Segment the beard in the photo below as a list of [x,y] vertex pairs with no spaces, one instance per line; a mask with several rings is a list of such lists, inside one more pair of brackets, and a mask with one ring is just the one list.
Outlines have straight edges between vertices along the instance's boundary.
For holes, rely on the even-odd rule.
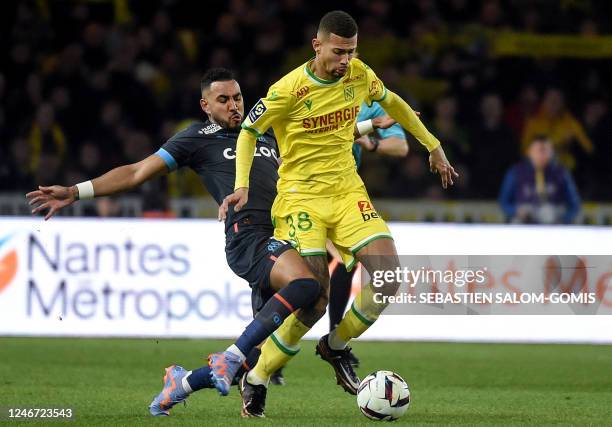
[[209,118],[211,122],[215,123],[222,127],[224,129],[236,129],[240,128],[242,120],[242,116],[240,120],[236,121],[232,120],[227,120],[220,118],[212,116]]

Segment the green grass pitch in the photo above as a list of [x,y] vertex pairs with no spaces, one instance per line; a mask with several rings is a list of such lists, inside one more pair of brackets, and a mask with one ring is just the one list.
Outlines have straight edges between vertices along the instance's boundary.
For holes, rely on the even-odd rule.
[[[174,408],[170,417],[152,418],[147,411],[148,404],[161,388],[164,367],[175,362],[189,368],[200,366],[209,352],[225,348],[229,341],[200,340],[21,338],[0,338],[0,406],[39,407],[74,407],[76,418],[68,425],[146,425],[207,426],[218,425],[347,426],[370,425],[374,423],[361,415],[356,405],[356,398],[336,387],[331,368],[314,355],[314,341],[305,341],[301,352],[286,370],[286,387],[270,386],[265,420],[242,420],[239,415],[239,392],[234,388],[229,396],[222,398],[212,390],[203,390],[189,397],[186,407],[180,405]],[[612,346],[356,342],[353,349],[363,362],[358,372],[362,377],[377,369],[395,370],[409,382],[413,400],[407,414],[394,425],[501,425],[612,425]]]

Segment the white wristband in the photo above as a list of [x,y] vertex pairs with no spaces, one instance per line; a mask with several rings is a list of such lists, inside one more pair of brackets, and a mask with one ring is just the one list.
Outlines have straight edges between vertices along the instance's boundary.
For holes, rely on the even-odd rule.
[[370,119],[368,120],[362,121],[357,123],[357,130],[360,135],[360,136],[364,136],[373,132],[374,131],[373,124],[372,120]]
[[76,184],[76,186],[78,190],[78,196],[79,200],[93,199],[95,197],[94,192],[93,184],[91,180],[89,180],[84,182]]

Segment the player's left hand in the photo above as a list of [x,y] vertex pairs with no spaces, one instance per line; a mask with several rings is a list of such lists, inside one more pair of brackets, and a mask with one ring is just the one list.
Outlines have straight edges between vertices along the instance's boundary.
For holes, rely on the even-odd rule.
[[453,178],[458,178],[459,174],[454,170],[453,166],[449,163],[441,146],[439,146],[431,152],[429,157],[430,169],[431,173],[439,173],[441,178],[442,186],[445,190],[449,185],[454,185]]
[[[397,123],[395,119],[388,115],[381,115],[383,116],[379,116],[372,119],[372,124],[374,129],[387,129]],[[420,112],[415,110],[415,114],[420,117]]]
[[223,221],[226,219],[228,210],[229,210],[229,205],[234,205],[234,211],[237,212],[241,210],[244,205],[248,202],[248,188],[244,187],[239,188],[233,193],[225,197],[222,203],[219,207],[218,214],[218,220]]
[[376,117],[372,119],[372,125],[374,129],[386,129],[390,127],[396,123],[395,119],[394,119],[388,115],[384,115],[382,116]]

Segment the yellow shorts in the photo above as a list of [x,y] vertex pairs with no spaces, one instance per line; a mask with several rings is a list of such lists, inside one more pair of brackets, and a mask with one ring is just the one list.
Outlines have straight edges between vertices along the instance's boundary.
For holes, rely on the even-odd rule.
[[326,255],[326,238],[330,239],[339,251],[348,270],[352,269],[356,262],[355,254],[370,242],[379,238],[393,238],[385,222],[378,214],[374,208],[364,187],[344,195],[306,199],[287,199],[277,196],[272,208],[272,218],[275,229],[273,236],[277,239],[290,241],[302,256]]

